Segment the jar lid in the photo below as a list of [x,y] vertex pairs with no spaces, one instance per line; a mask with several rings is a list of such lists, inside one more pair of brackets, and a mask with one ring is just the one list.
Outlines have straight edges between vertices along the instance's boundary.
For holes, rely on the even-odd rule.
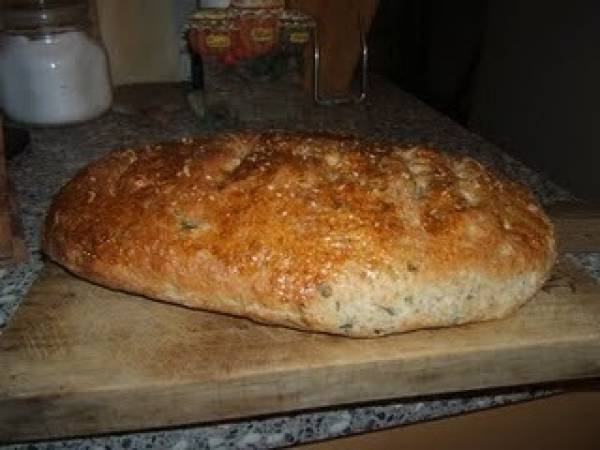
[[298,10],[293,10],[287,9],[282,12],[280,18],[283,24],[301,24],[307,26],[313,27],[316,25],[314,19],[310,16]]
[[193,21],[214,21],[225,20],[231,18],[232,14],[228,9],[216,8],[203,8],[198,10],[189,18]]
[[88,2],[83,0],[6,0],[2,4],[1,10],[2,20],[2,28],[8,30],[37,30],[47,28],[57,28],[78,25],[86,25],[89,20]]
[[242,9],[258,9],[256,8],[265,9],[281,9],[285,7],[285,0],[232,0],[230,4],[234,7]]
[[245,18],[246,17],[271,18],[274,16],[278,18],[281,16],[282,10],[278,9],[268,8],[244,9],[231,8],[232,10],[237,17]]

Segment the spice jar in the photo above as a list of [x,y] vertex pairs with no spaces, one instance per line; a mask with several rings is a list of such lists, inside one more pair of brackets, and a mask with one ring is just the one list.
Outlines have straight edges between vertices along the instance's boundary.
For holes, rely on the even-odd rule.
[[282,12],[280,19],[281,28],[280,33],[280,45],[283,50],[289,53],[295,54],[303,51],[305,46],[312,38],[314,30],[316,26],[315,21],[309,16],[298,11],[292,10],[286,10]]
[[236,47],[239,46],[239,31],[233,17],[233,12],[229,9],[201,9],[193,15],[190,21],[189,37],[192,48],[195,52],[203,55],[203,57],[218,56],[226,59],[227,55]]
[[109,109],[112,101],[112,93],[106,52],[100,41],[89,33],[88,2],[71,0],[7,0],[2,4],[3,28],[0,38],[0,101],[7,116],[16,121],[34,125],[60,125],[84,121],[97,117]]
[[[191,107],[201,118],[231,124],[251,122],[258,120],[277,120],[284,116],[301,117],[308,99],[303,87],[306,83],[308,70],[305,60],[315,54],[308,51],[314,35],[315,23],[310,17],[298,12],[287,12],[280,8],[249,8],[257,2],[235,2],[237,7],[228,8],[229,13],[200,10],[191,16],[190,26],[191,52],[201,55],[204,80],[202,91],[196,90],[189,99]],[[221,33],[230,33],[229,47],[218,50],[208,48],[207,39],[216,29]],[[221,25],[226,18],[234,23],[226,26]],[[227,42],[227,38],[216,41]]]
[[241,45],[248,57],[252,58],[269,53],[274,50],[278,42],[279,24],[279,19],[281,11],[276,9],[238,9],[236,16],[236,21],[239,29]]

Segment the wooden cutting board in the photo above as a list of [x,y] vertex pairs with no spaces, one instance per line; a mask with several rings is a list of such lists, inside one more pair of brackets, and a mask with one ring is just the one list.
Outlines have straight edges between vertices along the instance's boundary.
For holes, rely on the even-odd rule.
[[16,441],[172,426],[371,400],[600,376],[600,286],[563,262],[542,291],[515,315],[505,320],[452,328],[417,332],[369,340],[359,340],[258,325],[246,320],[192,310],[111,291],[78,279],[49,263],[0,339],[0,441]]

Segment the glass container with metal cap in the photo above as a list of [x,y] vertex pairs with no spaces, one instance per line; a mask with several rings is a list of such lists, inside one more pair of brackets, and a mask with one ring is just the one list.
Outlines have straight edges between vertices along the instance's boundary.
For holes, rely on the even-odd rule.
[[106,52],[99,39],[91,35],[88,4],[86,0],[5,0],[1,5],[2,29],[0,36],[0,104],[7,116],[15,121],[33,125],[62,125],[93,119],[108,110],[112,102],[112,93]]

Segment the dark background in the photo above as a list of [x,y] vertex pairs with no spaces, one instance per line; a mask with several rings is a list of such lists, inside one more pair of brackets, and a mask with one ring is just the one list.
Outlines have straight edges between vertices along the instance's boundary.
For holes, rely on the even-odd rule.
[[600,1],[484,0],[380,0],[380,5],[370,33],[371,69],[388,77],[400,86],[489,140],[527,164],[546,174],[581,198],[600,201]]

